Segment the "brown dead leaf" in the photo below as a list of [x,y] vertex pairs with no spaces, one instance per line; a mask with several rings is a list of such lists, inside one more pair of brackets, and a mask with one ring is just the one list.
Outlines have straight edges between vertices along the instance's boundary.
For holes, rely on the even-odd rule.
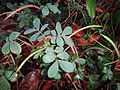
[[39,85],[40,81],[40,76],[41,78],[40,74],[40,70],[37,69],[37,70],[31,72],[26,75],[21,82],[18,88],[18,90],[38,90]]
[[55,85],[57,84],[55,83],[51,80],[47,80],[40,90],[50,90],[48,89]]

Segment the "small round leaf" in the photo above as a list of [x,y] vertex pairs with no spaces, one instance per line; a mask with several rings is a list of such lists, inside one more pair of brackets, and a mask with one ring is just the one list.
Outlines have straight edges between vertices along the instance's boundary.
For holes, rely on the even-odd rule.
[[40,30],[41,32],[45,30],[48,26],[50,24],[44,24],[41,28]]
[[17,38],[20,34],[19,32],[12,32],[9,37],[9,41],[11,41]]
[[62,70],[64,70],[66,72],[73,72],[74,71],[74,67],[73,63],[66,61],[59,60],[59,64]]
[[47,54],[43,56],[43,62],[45,63],[49,63],[53,62],[56,58],[56,55],[52,54]]
[[59,10],[57,7],[57,6],[50,4],[48,4],[49,9],[55,14],[60,11]]
[[41,37],[40,35],[37,39],[38,41],[42,41],[44,38],[43,34]]
[[45,30],[44,35],[50,35],[50,31],[46,31]]
[[60,77],[62,77],[60,73],[56,73],[58,74],[55,76],[54,75],[54,79],[58,80],[62,78]]
[[16,54],[20,54],[22,50],[20,44],[14,41],[11,41],[10,44],[10,49],[12,53]]
[[74,46],[74,42],[73,44],[72,40],[68,39],[66,36],[62,36],[66,43],[71,46]]
[[11,43],[8,42],[4,44],[2,48],[2,52],[3,54],[7,54],[10,53],[10,49],[9,44]]
[[64,48],[62,47],[56,47],[55,50],[56,54],[57,53],[63,52]]
[[42,10],[42,14],[46,16],[49,15],[49,10],[47,6],[45,6]]
[[30,37],[30,41],[36,41],[39,36],[40,33],[39,32],[34,34]]
[[60,46],[64,46],[64,42],[62,38],[63,37],[57,37],[56,42],[57,40],[57,45]]
[[49,47],[47,47],[45,51],[46,54],[50,53],[54,53],[54,52],[53,48]]
[[62,32],[62,28],[60,22],[57,22],[56,27],[57,34],[59,34],[59,36]]
[[54,30],[51,31],[52,36],[56,36],[56,31]]
[[29,34],[33,32],[37,31],[37,29],[29,29],[25,31],[24,34]]
[[39,18],[35,18],[33,21],[33,24],[36,29],[39,30],[40,26],[40,19]]
[[62,35],[68,35],[72,33],[72,28],[69,26],[67,26],[62,33]]
[[66,52],[62,52],[57,55],[58,58],[68,60],[68,58],[71,56]]
[[83,65],[85,65],[86,61],[86,60],[82,58],[79,58],[75,60],[78,64]]
[[56,37],[52,37],[51,39],[51,43],[54,44],[56,43]]

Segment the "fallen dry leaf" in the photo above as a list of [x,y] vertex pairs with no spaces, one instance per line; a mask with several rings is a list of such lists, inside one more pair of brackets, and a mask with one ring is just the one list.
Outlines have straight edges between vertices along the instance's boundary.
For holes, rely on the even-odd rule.
[[41,78],[40,74],[40,70],[37,69],[37,70],[31,72],[26,75],[21,82],[18,88],[18,90],[38,90],[39,85],[40,81],[40,76]]
[[[73,33],[78,30],[82,28],[82,26],[73,25],[72,27],[72,31]],[[79,37],[85,34],[85,32],[83,31],[81,31],[79,32],[74,35],[75,37]]]
[[49,90],[49,88],[57,84],[55,83],[51,80],[47,80],[40,90]]
[[[90,43],[94,43],[95,42],[95,40],[97,41],[97,40],[99,40],[100,37],[100,35],[94,34],[90,36],[90,38],[88,40]],[[92,38],[94,38],[92,39]],[[93,40],[93,39],[95,39]]]
[[87,39],[89,40],[85,40],[85,38],[84,37],[80,37],[75,40],[79,43],[77,44],[84,45],[88,45],[94,43],[95,41],[96,39],[96,41],[99,40],[100,36],[101,35],[94,34],[96,35],[89,35],[91,36]]

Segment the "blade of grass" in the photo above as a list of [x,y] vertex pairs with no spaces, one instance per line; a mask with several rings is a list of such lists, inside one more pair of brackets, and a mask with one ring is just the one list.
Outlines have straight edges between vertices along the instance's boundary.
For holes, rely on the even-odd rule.
[[118,50],[115,44],[110,38],[105,35],[101,34],[101,36],[103,36],[106,40],[110,42],[114,48],[116,52],[118,57],[120,57],[119,51]]

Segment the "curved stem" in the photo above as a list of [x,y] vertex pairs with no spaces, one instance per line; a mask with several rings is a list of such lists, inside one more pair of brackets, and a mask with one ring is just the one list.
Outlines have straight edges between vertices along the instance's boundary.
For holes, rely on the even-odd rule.
[[120,59],[117,60],[109,63],[104,64],[105,66],[108,65],[113,64],[120,61]]
[[45,48],[41,48],[43,49],[38,50],[35,52],[29,55],[20,65],[17,69],[16,72],[19,72],[23,65],[33,56],[39,52],[43,51]]
[[87,26],[80,29],[71,34],[68,38],[70,38],[77,33],[81,31],[89,28],[101,27],[103,26],[97,25],[89,25],[91,26]]

